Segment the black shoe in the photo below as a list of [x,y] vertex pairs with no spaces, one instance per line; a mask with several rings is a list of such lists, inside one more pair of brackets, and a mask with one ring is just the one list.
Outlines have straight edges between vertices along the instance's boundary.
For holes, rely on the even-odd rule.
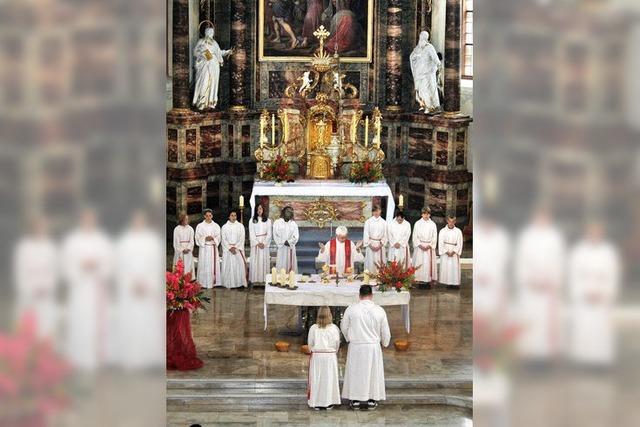
[[351,401],[350,404],[350,408],[353,410],[360,410],[361,408],[361,403],[358,401]]
[[378,403],[374,400],[369,400],[367,403],[368,410],[374,410],[378,407]]

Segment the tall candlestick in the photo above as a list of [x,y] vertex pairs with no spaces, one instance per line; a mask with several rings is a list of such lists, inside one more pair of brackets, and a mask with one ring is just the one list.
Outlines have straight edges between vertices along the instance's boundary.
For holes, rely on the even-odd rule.
[[244,199],[243,195],[240,195],[239,198],[239,206],[240,208],[244,208]]
[[275,114],[272,114],[272,146],[275,146]]
[[369,124],[369,120],[368,115],[365,120],[365,141],[364,146],[367,147],[368,145],[368,140]]
[[399,196],[399,207],[404,207],[404,198],[402,194],[400,195]]
[[263,118],[261,117],[260,121],[260,125],[259,142],[260,148],[263,148],[263,144],[264,128],[265,123]]

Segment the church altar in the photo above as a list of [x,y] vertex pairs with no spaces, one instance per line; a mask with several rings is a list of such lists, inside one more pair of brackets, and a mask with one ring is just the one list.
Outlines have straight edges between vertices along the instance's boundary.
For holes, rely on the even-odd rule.
[[[267,331],[268,321],[268,305],[272,304],[279,305],[302,306],[338,306],[345,307],[357,303],[359,299],[358,295],[359,289],[363,282],[357,279],[347,284],[346,279],[340,279],[337,287],[334,280],[327,284],[322,284],[318,275],[311,275],[309,283],[300,282],[301,275],[297,275],[298,289],[292,290],[275,287],[269,284],[265,285],[264,304],[264,330]],[[400,292],[394,291],[381,292],[374,289],[373,301],[380,306],[389,306],[400,305],[405,330],[410,333],[410,293],[404,290]],[[266,280],[271,284],[271,277],[269,273]]]

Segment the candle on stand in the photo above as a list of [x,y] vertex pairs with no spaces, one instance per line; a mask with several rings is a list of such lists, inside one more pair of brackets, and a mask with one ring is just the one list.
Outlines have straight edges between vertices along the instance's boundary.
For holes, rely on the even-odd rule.
[[404,207],[404,198],[402,194],[400,194],[399,197],[399,202],[398,204],[400,208]]
[[272,146],[275,146],[275,114],[272,114]]
[[240,195],[239,198],[239,208],[244,208],[244,199],[243,195]]
[[367,147],[368,145],[368,140],[369,124],[369,120],[368,115],[365,120],[365,139],[364,146]]
[[260,121],[260,127],[259,142],[260,148],[263,148],[263,144],[264,128],[265,123],[263,118],[261,118]]

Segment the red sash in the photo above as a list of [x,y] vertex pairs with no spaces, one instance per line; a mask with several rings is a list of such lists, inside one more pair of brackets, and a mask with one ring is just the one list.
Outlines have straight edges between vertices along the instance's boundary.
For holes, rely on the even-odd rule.
[[[330,242],[330,260],[329,265],[336,265],[336,253],[337,239],[333,238]],[[345,245],[345,255],[346,259],[345,266],[345,270],[351,266],[351,244],[350,240],[346,239],[344,243]]]

